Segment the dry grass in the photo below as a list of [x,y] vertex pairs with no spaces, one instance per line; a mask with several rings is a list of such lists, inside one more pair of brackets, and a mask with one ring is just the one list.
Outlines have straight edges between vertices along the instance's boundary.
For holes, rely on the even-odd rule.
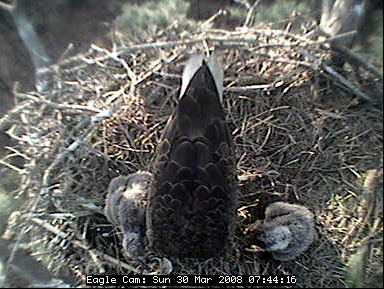
[[[237,31],[211,30],[203,26],[193,33],[184,31],[176,24],[152,39],[150,44],[136,46],[130,43],[120,50],[112,52],[95,48],[87,54],[68,60],[56,66],[51,89],[45,95],[17,93],[19,104],[0,124],[12,125],[10,134],[19,141],[18,149],[25,158],[26,167],[18,172],[23,176],[17,193],[26,196],[28,200],[24,208],[9,225],[10,231],[22,237],[54,272],[65,271],[77,276],[80,285],[84,285],[85,274],[152,272],[159,270],[154,263],[143,266],[125,258],[121,252],[121,237],[118,229],[111,225],[101,213],[109,181],[115,176],[150,168],[162,130],[176,103],[183,64],[191,51],[205,51],[215,48],[222,59],[225,70],[224,106],[236,146],[240,196],[238,224],[235,248],[225,256],[202,262],[194,260],[172,260],[174,274],[296,274],[299,287],[345,287],[349,259],[363,244],[370,244],[366,274],[374,274],[375,266],[382,263],[382,213],[380,185],[363,186],[368,170],[382,168],[383,134],[381,104],[362,102],[356,97],[363,95],[378,101],[382,96],[382,80],[362,69],[358,83],[352,72],[341,72],[347,82],[343,84],[325,66],[330,51],[318,41],[268,28]],[[303,204],[315,212],[318,237],[307,252],[294,261],[281,263],[245,250],[253,244],[253,237],[244,233],[246,226],[263,217],[265,205],[280,200]],[[176,42],[174,35],[180,35]]]

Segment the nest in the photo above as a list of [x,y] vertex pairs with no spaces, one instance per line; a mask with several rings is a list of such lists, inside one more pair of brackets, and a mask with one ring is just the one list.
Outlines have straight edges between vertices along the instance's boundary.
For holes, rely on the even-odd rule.
[[[382,97],[382,79],[380,73],[347,50],[345,57],[360,66],[359,71],[336,70],[327,64],[331,54],[328,42],[269,28],[230,31],[201,28],[193,33],[181,32],[175,26],[144,44],[126,43],[125,47],[110,51],[94,46],[88,53],[63,61],[50,69],[51,85],[46,93],[22,93],[15,90],[18,104],[0,123],[18,143],[8,158],[9,163],[14,155],[24,158],[25,164],[23,170],[7,165],[20,173],[18,194],[26,197],[26,203],[9,224],[9,230],[20,236],[54,273],[66,272],[76,277],[79,286],[84,286],[86,274],[126,274],[162,272],[161,264],[138,264],[124,256],[121,250],[121,232],[102,215],[108,183],[115,177],[149,169],[163,129],[177,101],[183,66],[190,53],[214,50],[221,57],[225,72],[224,106],[235,143],[239,181],[238,228],[236,234],[236,247],[224,256],[201,262],[194,260],[171,260],[172,274],[297,274],[299,287],[329,287],[344,286],[344,273],[349,257],[361,246],[370,244],[370,262],[372,266],[382,263],[382,244],[376,241],[382,234],[382,209],[380,205],[377,181],[368,190],[363,183],[368,171],[382,168],[382,111],[376,100]],[[294,261],[280,263],[251,251],[253,240],[245,228],[262,217],[267,204],[279,200],[302,204],[315,213],[318,237],[307,252]]]

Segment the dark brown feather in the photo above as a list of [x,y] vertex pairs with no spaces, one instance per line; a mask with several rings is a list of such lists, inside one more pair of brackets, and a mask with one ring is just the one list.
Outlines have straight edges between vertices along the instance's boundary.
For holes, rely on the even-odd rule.
[[159,146],[157,160],[154,165],[154,182],[150,194],[147,215],[147,235],[150,248],[156,252],[165,255],[184,257],[209,258],[223,252],[231,242],[231,238],[236,198],[236,183],[233,146],[231,136],[228,129],[218,90],[213,75],[204,60],[192,78],[174,113],[170,118],[165,129]]

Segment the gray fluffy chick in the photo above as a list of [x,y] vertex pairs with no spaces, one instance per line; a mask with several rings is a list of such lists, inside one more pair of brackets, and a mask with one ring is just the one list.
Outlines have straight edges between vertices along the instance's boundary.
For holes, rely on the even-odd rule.
[[302,206],[290,204],[282,202],[275,202],[268,206],[265,213],[266,217],[261,224],[257,224],[250,229],[256,233],[256,239],[262,242],[265,246],[262,247],[262,251],[267,251],[271,252],[274,259],[282,261],[292,260],[305,251],[313,241],[315,236],[314,221],[314,215],[306,208]]
[[114,224],[119,226],[123,234],[123,248],[129,257],[134,258],[144,255],[145,218],[146,205],[148,192],[152,179],[152,173],[142,171],[126,176],[120,176],[115,178],[110,182],[106,199],[106,204],[104,212],[109,221]]

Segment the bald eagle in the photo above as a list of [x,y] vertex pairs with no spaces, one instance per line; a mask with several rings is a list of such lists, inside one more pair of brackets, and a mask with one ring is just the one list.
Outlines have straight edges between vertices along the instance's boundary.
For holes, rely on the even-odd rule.
[[[152,173],[142,171],[128,176],[119,176],[111,181],[106,200],[105,214],[109,221],[119,226],[123,234],[123,248],[130,258],[144,255],[145,249],[165,257],[187,257],[205,259],[220,255],[232,246],[235,218],[235,210],[237,206],[237,182],[234,146],[222,106],[223,84],[223,71],[215,58],[196,55],[189,60],[184,70],[179,101],[163,132],[152,168]],[[313,216],[305,207],[278,202],[267,207],[265,220],[260,224],[253,226],[257,239],[263,243],[263,250],[273,252],[274,259],[285,260],[294,258],[307,249],[314,237]]]
[[160,254],[181,257],[208,258],[220,254],[230,245],[237,197],[236,185],[235,157],[232,139],[228,127],[222,105],[223,83],[223,70],[214,57],[206,58],[200,55],[195,55],[189,60],[184,70],[181,91],[178,104],[173,114],[169,119],[162,136],[156,161],[153,168],[154,176],[154,182],[148,198],[148,206],[146,218],[149,248]]

